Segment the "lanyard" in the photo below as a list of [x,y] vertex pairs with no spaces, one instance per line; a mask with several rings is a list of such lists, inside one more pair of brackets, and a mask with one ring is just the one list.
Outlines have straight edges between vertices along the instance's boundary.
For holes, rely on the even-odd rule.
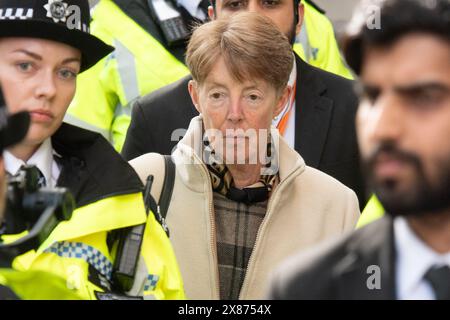
[[281,119],[278,124],[277,127],[281,135],[284,136],[288,123],[289,118],[291,114],[292,109],[295,103],[296,91],[296,82],[295,80],[293,87],[290,97],[289,101],[289,105],[287,109],[282,116]]

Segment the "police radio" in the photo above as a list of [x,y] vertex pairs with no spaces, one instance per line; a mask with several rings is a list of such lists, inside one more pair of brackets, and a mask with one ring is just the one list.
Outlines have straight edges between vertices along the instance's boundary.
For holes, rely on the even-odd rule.
[[159,26],[166,42],[169,47],[173,47],[183,43],[188,40],[190,34],[186,25],[181,15],[178,11],[174,9],[173,5],[167,0],[148,0],[148,5],[153,19]]

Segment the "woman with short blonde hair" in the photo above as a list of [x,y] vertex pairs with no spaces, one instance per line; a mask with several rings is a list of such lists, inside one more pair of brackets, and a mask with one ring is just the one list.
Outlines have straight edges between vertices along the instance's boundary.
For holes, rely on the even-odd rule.
[[[359,215],[358,203],[354,192],[329,176],[305,165],[300,155],[288,145],[271,124],[272,120],[295,95],[287,84],[293,67],[293,54],[288,40],[269,19],[254,13],[238,13],[229,18],[210,21],[195,30],[189,43],[186,59],[193,77],[188,87],[192,100],[200,115],[192,119],[188,130],[172,155],[176,168],[174,188],[167,214],[167,222],[185,285],[187,297],[193,299],[254,299],[263,298],[269,274],[278,263],[294,252],[353,228]],[[157,200],[164,180],[164,162],[159,154],[146,154],[130,162],[143,180],[151,173],[155,178],[153,195]]]

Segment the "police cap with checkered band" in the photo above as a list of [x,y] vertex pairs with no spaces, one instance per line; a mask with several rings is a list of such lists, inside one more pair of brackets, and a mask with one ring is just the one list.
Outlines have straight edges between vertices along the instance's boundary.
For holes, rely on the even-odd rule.
[[0,0],[0,37],[22,37],[39,38],[56,41],[69,45],[80,50],[82,54],[82,59],[80,71],[81,72],[91,67],[102,58],[114,50],[114,48],[108,45],[96,37],[90,34],[89,26],[90,18],[90,12],[88,0]]

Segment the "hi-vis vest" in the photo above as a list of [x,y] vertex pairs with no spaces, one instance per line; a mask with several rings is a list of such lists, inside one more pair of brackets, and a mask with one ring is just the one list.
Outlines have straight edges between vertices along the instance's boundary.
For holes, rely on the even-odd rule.
[[[66,122],[100,133],[112,143],[117,151],[121,151],[131,119],[131,107],[130,103],[141,96],[148,94],[183,77],[189,73],[187,67],[178,60],[155,39],[128,16],[110,0],[102,0],[93,10],[91,28],[92,34],[115,47],[115,51],[90,69],[78,76],[76,94],[65,118]],[[325,16],[307,3],[305,3],[305,22],[300,35],[300,42],[294,45],[294,50],[306,61],[315,66],[348,78],[352,77],[350,71],[345,67],[336,42],[332,25]]]
[[115,47],[115,51],[90,69],[78,76],[76,94],[65,118],[66,122],[100,133],[112,143],[117,151],[121,151],[131,119],[131,102],[139,97],[147,94],[173,82],[189,74],[187,67],[178,60],[155,39],[128,16],[110,0],[102,0],[93,10],[92,14],[91,33],[107,43]]
[[360,228],[382,217],[383,216],[385,211],[382,205],[379,201],[375,194],[373,194],[369,200],[362,213],[359,219],[356,228]]
[[304,20],[301,31],[297,37],[294,46],[294,51],[305,61],[314,66],[349,79],[353,79],[352,74],[345,64],[336,41],[333,27],[329,19],[306,1],[304,2]]
[[[0,285],[7,287],[19,298],[23,300],[80,300],[81,298],[71,290],[67,288],[66,281],[59,277],[51,273],[42,271],[18,271],[11,269],[0,269]],[[4,298],[0,293],[0,301]]]
[[[127,294],[131,296],[142,296],[149,299],[185,299],[181,275],[170,242],[162,228],[151,213],[146,216],[141,192],[100,199],[90,204],[76,209],[73,213],[71,220],[60,223],[39,248],[16,258],[13,263],[13,268],[20,271],[31,270],[47,271],[66,280],[66,287],[83,299],[99,299],[112,277],[114,254],[107,245],[107,233],[112,230],[145,223],[146,225],[141,251],[141,257],[133,288]],[[3,237],[4,242],[11,242],[22,235]]]

